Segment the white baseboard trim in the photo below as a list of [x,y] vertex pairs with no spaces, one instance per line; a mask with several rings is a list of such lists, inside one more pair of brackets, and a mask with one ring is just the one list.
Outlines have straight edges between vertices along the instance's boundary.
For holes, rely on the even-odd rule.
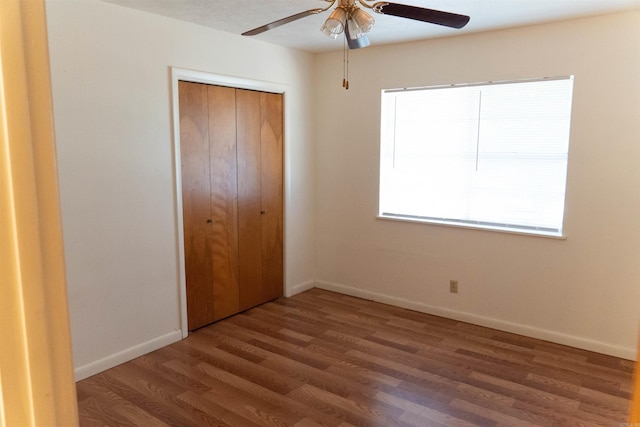
[[329,282],[317,281],[315,287],[348,295],[383,303],[424,313],[438,316],[526,336],[551,342],[631,360],[635,360],[638,356],[635,348],[617,346],[606,343],[534,327],[528,325],[515,323],[502,320],[430,305],[380,293],[368,291],[344,285]]
[[182,330],[177,330],[164,335],[142,343],[88,364],[75,368],[74,372],[76,381],[79,381],[138,357],[178,341],[182,340]]
[[310,281],[305,282],[298,284],[297,284],[291,287],[285,296],[290,297],[306,291],[316,287],[316,282],[312,280]]

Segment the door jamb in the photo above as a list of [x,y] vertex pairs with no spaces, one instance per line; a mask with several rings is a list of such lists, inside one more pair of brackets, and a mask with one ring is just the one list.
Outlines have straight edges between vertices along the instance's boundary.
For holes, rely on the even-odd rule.
[[186,69],[171,67],[173,137],[174,141],[174,174],[176,219],[178,259],[178,280],[180,324],[183,339],[188,336],[185,259],[183,209],[182,194],[180,140],[180,125],[178,87],[178,81],[184,81],[207,84],[281,94],[283,95],[283,162],[284,166],[283,175],[284,196],[283,217],[283,246],[284,256],[283,263],[284,287],[283,291],[285,295],[289,295],[286,271],[286,214],[288,202],[288,158],[286,138],[287,134],[287,118],[289,114],[286,98],[286,92],[290,86],[280,83],[256,80]]

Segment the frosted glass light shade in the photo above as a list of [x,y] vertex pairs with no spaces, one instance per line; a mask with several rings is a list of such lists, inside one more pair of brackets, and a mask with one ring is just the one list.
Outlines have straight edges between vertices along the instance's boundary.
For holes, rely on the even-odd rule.
[[347,33],[349,38],[353,40],[361,38],[364,34],[364,33],[359,27],[355,21],[355,20],[351,18],[352,19],[348,19],[347,23],[348,31]]
[[353,11],[351,15],[352,20],[356,23],[359,29],[362,33],[366,33],[370,32],[373,28],[375,24],[375,19],[363,10],[358,8]]
[[344,28],[347,17],[346,11],[341,7],[337,7],[331,14],[320,29],[327,36],[335,39],[340,34],[344,31]]
[[[370,42],[366,34],[360,32],[355,23],[351,23],[353,19],[349,19],[349,25],[348,23],[345,29],[346,37],[349,49],[357,49],[366,47],[370,45]],[[351,34],[352,28],[358,32],[355,36]]]

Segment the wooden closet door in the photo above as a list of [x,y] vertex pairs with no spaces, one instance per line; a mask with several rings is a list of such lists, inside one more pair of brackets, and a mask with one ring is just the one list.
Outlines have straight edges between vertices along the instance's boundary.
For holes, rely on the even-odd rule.
[[263,301],[268,301],[282,296],[284,280],[283,275],[283,119],[283,98],[282,94],[261,93],[261,178],[262,216],[262,285]]
[[283,158],[282,95],[193,83],[179,82],[183,207],[187,296],[188,328],[192,330],[281,296],[283,287]]
[[282,95],[246,90],[237,90],[238,162],[239,268],[240,292],[240,309],[244,310],[281,296],[283,292],[283,128]]
[[210,236],[211,224],[208,222],[210,218],[210,177],[207,85],[179,82],[180,134],[181,148],[182,192],[184,232],[185,266],[187,294],[188,328],[191,330],[211,322],[213,315],[214,303],[212,252]]
[[192,330],[239,312],[237,193],[235,89],[194,83],[179,82],[184,235],[185,239],[185,264],[187,295],[188,329]]
[[211,249],[213,276],[213,302],[214,314],[211,322],[239,312],[238,248],[237,167],[236,120],[236,92],[234,88],[214,86],[208,86],[208,107],[210,156],[209,156],[211,184]]
[[259,92],[237,89],[236,96],[238,190],[238,222],[239,254],[240,310],[244,310],[264,302],[262,294],[262,217],[261,178],[261,152],[260,148],[261,128],[261,105]]

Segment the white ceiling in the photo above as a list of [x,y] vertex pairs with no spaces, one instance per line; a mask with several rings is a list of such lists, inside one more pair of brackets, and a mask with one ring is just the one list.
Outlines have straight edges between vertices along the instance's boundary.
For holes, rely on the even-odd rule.
[[[640,9],[640,0],[394,0],[394,2],[467,15],[471,17],[469,24],[461,30],[452,29],[417,21],[372,13],[377,22],[369,36],[372,45],[395,43],[519,26],[636,9]],[[238,34],[285,17],[310,9],[323,8],[330,4],[322,0],[106,0],[102,1],[190,22],[227,32]],[[343,46],[343,38],[331,39],[322,34],[319,30],[329,11],[320,14],[312,15],[252,37],[266,42],[313,52],[340,50]]]

